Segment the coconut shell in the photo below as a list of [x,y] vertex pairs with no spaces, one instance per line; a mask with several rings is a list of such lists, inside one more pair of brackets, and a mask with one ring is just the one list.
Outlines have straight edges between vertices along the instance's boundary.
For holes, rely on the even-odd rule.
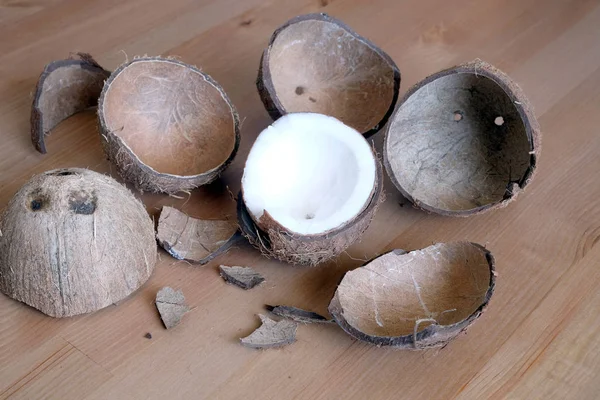
[[166,329],[171,329],[178,325],[181,321],[183,317],[190,309],[185,302],[185,297],[182,290],[175,290],[170,287],[164,287],[157,292],[155,303],[160,316]]
[[368,137],[383,127],[392,113],[397,100],[400,84],[400,70],[388,55],[367,39],[359,35],[344,23],[326,14],[306,14],[291,19],[274,32],[261,58],[257,81],[257,88],[265,108],[274,120],[285,114],[293,112],[313,112],[333,116]]
[[31,137],[34,147],[41,153],[46,154],[45,136],[62,121],[74,114],[91,107],[96,106],[105,81],[111,73],[103,69],[88,53],[75,53],[68,59],[55,61],[45,66],[36,86],[31,113]]
[[0,221],[0,291],[53,317],[66,317],[95,311],[122,300],[143,285],[152,273],[157,259],[157,254],[153,223],[141,202],[126,188],[110,177],[85,169],[72,168],[51,171],[35,176],[20,189],[7,206]]
[[238,228],[236,222],[223,220],[205,220],[193,218],[172,207],[163,206],[159,220],[157,234],[158,243],[174,258],[198,263],[202,265],[209,262],[221,254],[225,253],[238,238],[242,240],[241,235],[237,234]]
[[157,57],[143,57],[124,64],[111,74],[103,90],[99,101],[98,116],[103,145],[108,158],[115,164],[120,175],[139,189],[145,191],[171,193],[188,190],[214,181],[232,161],[239,147],[239,118],[235,108],[220,85],[209,76],[195,67],[173,59]]
[[294,343],[296,340],[296,334],[298,326],[296,322],[285,319],[279,321],[275,321],[263,315],[259,314],[259,318],[261,319],[261,326],[248,336],[240,339],[241,344],[246,347],[258,349],[265,349],[285,346]]
[[285,306],[281,305],[275,306],[266,305],[266,309],[275,315],[283,318],[290,319],[296,322],[305,324],[314,323],[331,323],[335,321],[330,320],[323,316],[314,312],[301,309],[296,307],[290,306]]
[[401,101],[388,126],[384,143],[384,163],[391,180],[403,195],[417,206],[425,210],[445,215],[468,216],[505,206],[524,190],[533,177],[540,151],[540,128],[529,102],[520,88],[507,75],[481,60],[471,62],[433,74],[410,89]]
[[370,201],[356,217],[338,228],[316,235],[299,235],[287,229],[275,221],[266,210],[260,220],[260,226],[253,220],[244,203],[242,192],[238,196],[238,220],[242,234],[248,239],[250,243],[268,257],[272,257],[291,264],[314,266],[329,260],[339,255],[353,243],[361,237],[368,227],[380,203],[383,199],[382,170],[380,163],[376,159],[376,179]]
[[467,329],[482,313],[487,306],[495,288],[495,263],[492,254],[482,246],[468,242],[437,243],[427,248],[410,252],[392,251],[376,258],[359,268],[346,273],[338,287],[329,306],[329,311],[337,323],[350,335],[360,340],[380,346],[390,346],[406,349],[420,349],[443,346]]
[[219,268],[220,276],[228,283],[237,286],[245,290],[248,290],[253,288],[265,281],[265,278],[260,274],[249,267],[229,266],[221,265]]

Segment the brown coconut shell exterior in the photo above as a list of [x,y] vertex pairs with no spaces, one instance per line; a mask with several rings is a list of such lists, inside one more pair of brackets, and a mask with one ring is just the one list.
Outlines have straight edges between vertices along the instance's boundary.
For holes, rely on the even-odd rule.
[[[108,159],[114,163],[120,176],[125,180],[131,183],[137,188],[142,191],[169,193],[176,193],[182,191],[188,191],[202,185],[209,184],[219,177],[222,172],[231,164],[238,150],[240,141],[240,125],[239,116],[233,104],[221,86],[212,78],[195,67],[172,58],[154,57],[139,57],[122,65],[112,73],[103,88],[98,104],[98,120],[102,143]],[[159,172],[142,162],[139,158],[124,141],[107,127],[103,109],[103,105],[108,88],[121,72],[134,63],[153,60],[168,62],[186,67],[203,76],[213,87],[219,91],[222,97],[228,104],[233,117],[235,141],[234,147],[229,157],[222,164],[215,168],[200,174],[185,176]]]
[[267,257],[273,257],[289,264],[315,266],[336,257],[362,236],[372,220],[379,205],[383,200],[383,180],[381,164],[376,159],[376,180],[370,200],[361,213],[352,220],[342,226],[318,235],[299,235],[286,229],[275,221],[266,210],[260,220],[260,226],[253,220],[244,203],[242,191],[238,196],[238,220],[242,234]]
[[394,73],[394,91],[393,98],[385,115],[377,124],[370,129],[361,133],[367,138],[378,132],[387,122],[394,110],[398,97],[401,79],[401,75],[399,69],[390,56],[370,41],[357,33],[350,27],[343,22],[324,13],[316,13],[297,16],[288,21],[275,30],[270,39],[268,45],[261,56],[256,84],[258,92],[265,108],[273,120],[276,120],[288,112],[282,104],[278,97],[274,87],[269,64],[270,53],[274,43],[280,33],[291,25],[301,22],[312,20],[330,22],[338,26],[347,32],[357,40],[365,44],[379,55],[392,69]]
[[0,220],[0,291],[53,317],[66,317],[93,312],[122,300],[143,285],[152,273],[157,259],[157,252],[153,224],[143,204],[126,188],[110,177],[85,169],[71,168],[51,171],[35,176],[20,189],[7,206]]
[[[337,289],[329,305],[328,310],[337,324],[347,333],[351,336],[359,340],[379,346],[388,346],[400,349],[413,350],[420,350],[438,347],[443,347],[462,333],[478,319],[486,309],[494,292],[496,283],[495,260],[492,254],[484,247],[476,243],[469,243],[480,249],[485,255],[489,268],[490,275],[489,284],[483,300],[480,305],[473,313],[463,320],[451,325],[446,325],[432,324],[414,334],[398,336],[377,336],[366,334],[350,324],[344,316],[344,310],[340,302]],[[407,254],[404,250],[392,250],[398,254]],[[382,255],[364,264],[363,267],[367,265]]]
[[416,207],[426,211],[448,216],[454,216],[465,217],[480,214],[488,211],[505,207],[516,198],[518,194],[522,192],[532,179],[534,175],[541,150],[541,131],[532,106],[530,102],[520,87],[507,74],[488,63],[476,58],[476,60],[446,69],[429,76],[409,89],[400,101],[398,106],[391,118],[392,122],[398,111],[416,91],[442,77],[455,74],[471,74],[488,78],[497,84],[513,102],[524,125],[530,146],[530,165],[527,171],[518,182],[513,183],[507,187],[506,194],[502,200],[471,209],[456,211],[442,209],[431,206],[420,200],[411,196],[408,192],[397,180],[390,164],[388,152],[388,137],[393,124],[390,122],[387,127],[384,141],[383,158],[384,165],[390,179],[403,196],[413,203]]
[[[31,139],[36,150],[43,154],[46,154],[45,138],[55,126],[67,118],[90,107],[96,106],[105,81],[110,76],[110,72],[104,69],[88,53],[75,53],[70,58],[52,62],[46,65],[38,80],[35,90],[31,113]],[[69,84],[63,85],[53,81],[54,77]],[[47,83],[51,88],[45,87]]]

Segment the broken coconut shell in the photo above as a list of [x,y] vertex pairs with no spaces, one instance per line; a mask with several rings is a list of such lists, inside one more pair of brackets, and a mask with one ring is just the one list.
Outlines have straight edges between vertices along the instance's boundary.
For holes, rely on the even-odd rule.
[[392,251],[376,258],[363,266],[345,274],[329,306],[329,311],[335,320],[347,333],[356,338],[380,346],[391,346],[408,349],[421,349],[445,345],[470,326],[482,313],[487,306],[495,288],[495,270],[494,259],[490,252],[480,245],[468,242],[438,243],[427,248],[406,253],[402,251]]
[[359,35],[344,23],[326,14],[308,14],[296,17],[285,23],[274,32],[261,58],[257,82],[258,91],[265,107],[274,120],[290,112],[314,112],[333,116],[367,136],[374,134],[385,125],[395,106],[400,86],[400,71],[389,56],[370,41]]
[[301,309],[296,307],[290,306],[285,306],[281,305],[275,306],[266,305],[266,309],[275,315],[283,318],[290,319],[296,322],[308,324],[309,323],[330,323],[335,321],[326,318],[319,314],[314,312]]
[[[242,191],[238,196],[238,221],[243,235],[265,255],[293,264],[314,266],[336,257],[362,236],[369,225],[382,198],[382,173],[380,164],[366,140],[356,131],[332,117],[310,113],[291,113],[280,118],[260,134],[249,154],[242,180]],[[248,206],[250,200],[255,210],[253,214]],[[370,173],[364,173],[364,169],[369,169]]]
[[65,317],[92,312],[122,300],[145,283],[153,271],[157,258],[153,224],[143,204],[126,188],[110,177],[86,169],[71,168],[49,171],[34,177],[21,188],[9,203],[0,221],[0,291],[53,317]]
[[291,344],[296,341],[296,334],[298,326],[296,322],[285,319],[279,321],[275,321],[263,315],[259,314],[262,325],[248,336],[240,339],[242,345],[246,347],[261,349],[280,347]]
[[237,234],[238,226],[236,222],[224,220],[205,220],[193,218],[172,207],[164,206],[161,212],[158,225],[157,236],[158,243],[174,258],[198,263],[202,265],[207,263],[228,250],[231,246],[241,235]]
[[36,86],[31,113],[31,137],[33,145],[42,154],[46,154],[45,136],[62,121],[74,114],[82,111],[90,107],[96,106],[105,81],[111,73],[105,70],[87,53],[75,53],[69,59],[54,61],[45,66]]
[[220,265],[219,269],[221,277],[228,283],[232,284],[246,290],[251,289],[265,281],[264,277],[250,267],[228,266]]
[[161,318],[166,329],[170,329],[178,325],[185,314],[191,310],[185,303],[185,297],[182,290],[175,290],[170,287],[164,287],[157,292],[155,303]]
[[220,85],[209,76],[195,67],[170,58],[152,57],[142,57],[126,63],[113,72],[104,87],[98,104],[98,116],[104,149],[110,160],[116,164],[119,174],[138,188],[145,191],[172,193],[188,190],[214,181],[233,160],[239,145],[239,117],[233,105]]
[[394,113],[389,123],[384,144],[384,163],[391,180],[405,197],[424,210],[447,215],[466,216],[505,206],[523,190],[532,178],[540,151],[540,129],[530,104],[522,91],[507,75],[483,61],[475,61],[442,71],[430,76],[409,90]]

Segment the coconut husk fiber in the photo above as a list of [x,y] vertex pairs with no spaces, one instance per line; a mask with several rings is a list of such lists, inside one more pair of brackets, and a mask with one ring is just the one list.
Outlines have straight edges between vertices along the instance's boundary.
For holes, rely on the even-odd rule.
[[487,306],[495,289],[495,262],[490,252],[480,245],[468,242],[437,243],[422,250],[408,251],[392,251],[376,258],[363,266],[346,273],[339,285],[329,306],[329,311],[337,323],[350,335],[360,340],[380,346],[390,346],[406,349],[420,349],[443,346],[463,332],[480,316]]
[[256,223],[249,213],[244,203],[242,192],[238,196],[238,220],[241,232],[251,244],[261,251],[265,256],[275,258],[287,263],[299,265],[315,266],[336,257],[362,236],[368,227],[383,197],[382,171],[380,163],[376,159],[376,180],[370,201],[356,217],[338,228],[317,235],[299,235],[286,229],[275,221],[266,210],[260,220],[261,226]]
[[31,139],[34,146],[40,153],[46,154],[45,136],[62,121],[74,114],[91,107],[96,106],[105,81],[111,73],[103,69],[88,53],[76,53],[67,59],[55,61],[46,65],[39,78],[34,94],[31,113]]
[[384,163],[391,180],[403,195],[417,206],[425,210],[446,215],[467,216],[506,206],[522,192],[532,179],[540,152],[540,129],[531,105],[522,90],[507,75],[481,60],[475,61],[444,70],[428,77],[409,90],[390,119],[384,143]]
[[105,151],[110,160],[115,164],[120,175],[139,189],[145,191],[171,193],[188,190],[214,181],[233,160],[239,145],[239,118],[237,112],[222,87],[209,76],[195,67],[173,59],[157,57],[141,57],[120,66],[108,79],[100,97],[98,109],[99,124]]
[[308,14],[296,17],[285,23],[274,32],[261,58],[257,82],[257,87],[262,101],[273,120],[291,112],[314,112],[332,116],[369,137],[383,127],[394,109],[400,86],[400,71],[388,55],[367,39],[359,35],[344,23],[326,14]]
[[172,207],[164,206],[161,212],[158,225],[157,236],[158,243],[171,255],[177,259],[201,264],[205,264],[227,251],[240,235],[236,235],[238,228],[237,222],[224,220],[206,220],[193,218]]
[[0,291],[53,317],[65,317],[92,312],[122,300],[143,285],[152,273],[157,259],[157,253],[153,224],[143,204],[126,188],[110,177],[86,169],[71,168],[50,171],[35,176],[20,189],[7,206],[0,221]]

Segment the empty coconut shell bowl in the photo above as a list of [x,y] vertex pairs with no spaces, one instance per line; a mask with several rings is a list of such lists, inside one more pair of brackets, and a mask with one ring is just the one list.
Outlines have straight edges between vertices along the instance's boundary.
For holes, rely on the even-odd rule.
[[[124,185],[105,175],[79,168],[53,170],[33,176],[14,196],[0,218],[0,291],[55,318],[93,312],[126,298],[151,278],[157,258],[156,240],[172,257],[199,265],[207,264],[233,248],[244,237],[265,256],[290,264],[327,267],[342,260],[339,256],[366,234],[383,200],[384,170],[399,193],[420,209],[445,216],[470,216],[506,206],[522,192],[534,176],[540,150],[540,129],[529,101],[516,83],[490,64],[477,60],[443,70],[423,79],[400,97],[400,70],[384,51],[340,21],[325,14],[307,14],[289,20],[274,31],[258,64],[257,92],[273,122],[263,124],[238,174],[237,219],[205,220],[190,216],[167,204],[172,194],[214,182],[235,158],[240,142],[240,120],[233,104],[221,86],[201,69],[169,57],[138,57],[109,72],[85,52],[47,65],[40,77],[31,111],[31,138],[36,149],[45,154],[47,134],[66,117],[95,105],[103,149],[125,183],[136,189],[166,194],[156,229],[143,203]],[[461,238],[411,251],[391,250],[344,274],[333,293],[328,309],[332,319],[293,307],[269,307],[295,322],[279,323],[261,315],[262,327],[241,342],[249,347],[264,348],[294,343],[298,322],[334,323],[353,338],[376,345],[415,350],[444,346],[477,320],[489,305],[496,283],[495,260],[489,249]],[[167,287],[157,301],[167,328],[175,327],[189,309],[182,293]],[[219,267],[226,281],[249,290],[266,280],[250,267]],[[382,161],[375,145],[366,138],[382,130]],[[169,307],[179,309],[175,317],[166,315]]]
[[104,86],[98,105],[99,124],[106,153],[115,164],[120,175],[140,189],[155,192],[174,193],[191,189],[214,181],[233,159],[239,146],[239,117],[233,105],[219,84],[199,69],[176,60],[158,57],[143,57],[124,64],[111,74]]

